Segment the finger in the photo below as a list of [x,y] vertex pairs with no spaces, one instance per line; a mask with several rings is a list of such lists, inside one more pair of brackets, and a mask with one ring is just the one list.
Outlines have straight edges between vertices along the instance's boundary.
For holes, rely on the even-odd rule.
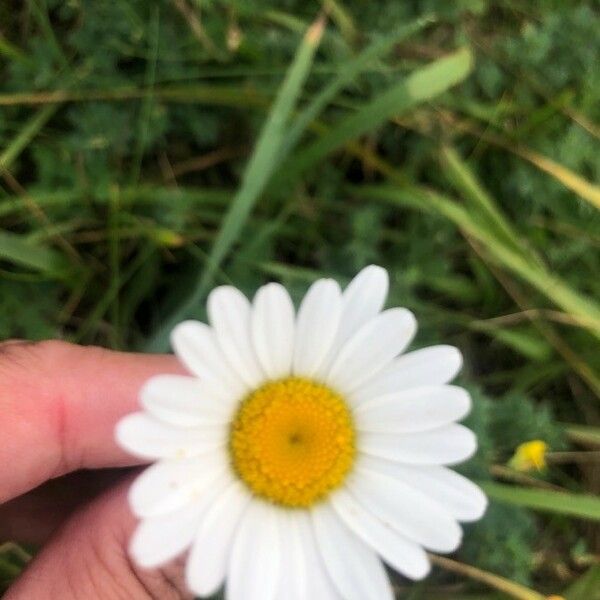
[[181,564],[176,563],[163,570],[140,570],[133,565],[127,554],[127,544],[135,522],[126,504],[126,494],[129,481],[111,490],[77,513],[62,527],[8,591],[4,600],[21,600],[25,598],[72,600],[86,598],[97,600],[113,600],[118,597],[133,600],[144,600],[155,598],[170,600],[190,599],[194,596],[186,592]]
[[115,423],[124,415],[136,409],[138,391],[146,379],[157,373],[179,373],[181,369],[173,356],[128,354],[91,347],[81,347],[62,342],[50,341],[33,344],[21,343],[0,346],[0,430],[2,437],[0,448],[0,503],[25,492],[46,480],[77,469],[121,466],[138,463],[116,445],[113,434]]
[[0,506],[0,545],[8,540],[23,544],[40,546],[47,542],[51,535],[79,508],[113,486],[118,481],[123,479],[124,473],[132,471],[132,469],[103,469],[101,470],[82,470],[48,481],[34,489],[1,505]]

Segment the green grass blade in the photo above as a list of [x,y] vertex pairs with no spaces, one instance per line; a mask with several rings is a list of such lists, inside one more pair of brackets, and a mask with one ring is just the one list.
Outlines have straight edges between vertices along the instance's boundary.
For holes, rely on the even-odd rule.
[[[230,190],[215,188],[183,187],[172,188],[149,185],[138,185],[121,188],[120,197],[123,203],[128,206],[161,206],[175,209],[201,211],[203,207],[221,207],[228,203],[234,195]],[[10,197],[2,200],[0,207],[0,217],[16,214],[26,210],[31,201],[44,210],[50,210],[58,208],[75,207],[85,199],[89,191],[85,189],[72,188],[53,191],[44,191],[30,190],[27,197]],[[106,205],[110,203],[110,190],[95,190],[92,198],[95,203]]]
[[463,131],[476,138],[499,147],[518,156],[556,180],[596,208],[600,210],[600,188],[565,166],[526,146],[518,143],[513,139],[480,128],[474,123],[467,121],[463,121],[457,126]]
[[491,482],[480,482],[481,487],[491,499],[501,502],[525,507],[530,509],[553,513],[561,515],[570,516],[596,521],[600,521],[600,498],[594,496],[528,488]]
[[432,16],[420,18],[389,35],[377,40],[372,43],[355,58],[342,64],[336,77],[317,94],[312,100],[295,118],[285,138],[279,160],[283,160],[296,145],[307,128],[321,113],[332,100],[347,86],[351,83],[375,61],[388,53],[395,44],[418,32],[434,21]]
[[[433,564],[445,570],[456,573],[482,583],[492,588],[502,592],[502,599],[509,597],[518,600],[547,600],[547,597],[521,584],[490,572],[455,560],[444,556],[440,556],[429,554],[429,558]],[[465,600],[473,596],[459,596]],[[488,600],[501,600],[495,596]]]
[[461,49],[451,54],[415,71],[401,81],[395,84],[352,114],[345,118],[320,138],[289,158],[282,170],[287,181],[296,179],[309,169],[319,163],[322,159],[348,142],[378,127],[392,117],[433,98],[465,79],[473,68],[473,59],[469,49]]
[[[176,103],[203,103],[209,105],[251,108],[253,107],[262,108],[269,104],[270,95],[249,87],[226,85],[200,85],[169,85],[153,88],[153,97],[157,100]],[[133,101],[147,97],[149,91],[143,87],[122,86],[106,89],[72,90],[66,89],[57,89],[52,91],[0,94],[0,106],[17,106],[45,104],[60,104],[70,102],[88,102],[101,101],[112,102]]]
[[20,61],[25,61],[27,58],[25,54],[17,47],[10,42],[4,37],[0,33],[0,54],[10,59]]
[[289,119],[308,74],[325,27],[325,21],[320,17],[307,31],[277,95],[267,120],[262,129],[254,151],[245,170],[240,187],[232,201],[210,252],[205,269],[191,295],[159,329],[149,342],[149,350],[164,349],[167,343],[168,333],[175,323],[187,315],[192,314],[210,285],[216,272],[228,253],[239,237],[252,209],[269,180],[277,163],[277,157],[284,139]]
[[600,307],[590,298],[586,298],[574,290],[563,280],[550,274],[531,248],[524,246],[520,240],[518,233],[512,228],[494,201],[487,193],[474,174],[456,151],[450,148],[443,148],[442,153],[444,165],[455,186],[469,202],[473,210],[473,223],[490,223],[492,234],[498,238],[493,247],[498,248],[500,244],[505,245],[507,252],[523,257],[520,261],[513,260],[514,264],[520,265],[519,271],[521,275],[562,308],[581,320],[584,326],[589,326],[597,335],[600,331]]
[[566,600],[600,600],[600,564],[596,564],[590,567],[586,573],[580,577],[563,592],[562,597]]
[[600,188],[566,167],[544,156],[532,151],[519,148],[517,154],[530,162],[539,169],[543,171],[551,176],[585,200],[600,210]]
[[336,0],[321,0],[324,8],[338,28],[340,32],[348,44],[352,44],[358,36],[358,30],[349,12]]
[[13,233],[0,231],[0,260],[4,260],[12,263],[41,273],[54,278],[65,274],[68,268],[68,263],[63,255],[52,249],[42,245],[32,243],[21,236]]
[[46,0],[31,0],[27,3],[32,16],[36,22],[42,35],[45,39],[48,47],[63,69],[68,66],[68,61],[61,47],[57,37],[57,33],[54,29],[51,20]]
[[488,223],[502,240],[514,249],[522,252],[523,246],[519,237],[509,224],[493,200],[483,188],[467,164],[453,148],[446,146],[441,149],[441,156],[445,174],[457,190],[465,197]]
[[142,161],[148,138],[148,130],[154,96],[154,89],[156,81],[156,68],[159,50],[158,45],[160,30],[160,13],[156,5],[148,24],[148,30],[152,32],[151,38],[152,50],[152,54],[147,62],[144,86],[147,92],[140,105],[137,127],[137,132],[134,144],[134,152],[132,158],[132,167],[129,180],[132,185],[136,184],[139,178]]
[[542,265],[532,258],[505,244],[488,228],[481,226],[481,220],[478,215],[455,200],[428,188],[420,186],[409,186],[394,188],[390,186],[381,186],[377,192],[373,186],[369,186],[365,195],[394,203],[394,202],[436,212],[445,216],[452,221],[467,234],[483,244],[486,251],[496,263],[516,274],[577,320],[581,326],[600,339],[600,308],[594,300],[574,290],[559,276],[550,272]]
[[133,258],[128,265],[126,270],[111,285],[107,287],[106,291],[96,304],[86,319],[78,329],[76,333],[72,336],[71,341],[78,343],[87,338],[87,336],[96,331],[105,315],[112,305],[123,288],[142,267],[155,251],[155,246],[151,242],[142,247],[138,255]]
[[[596,337],[600,338],[600,306],[592,299],[571,288],[568,283],[558,276],[552,273],[533,255],[532,251],[522,248],[515,235],[493,205],[491,200],[487,199],[481,187],[472,174],[468,172],[465,165],[459,162],[458,155],[454,155],[455,173],[460,172],[464,180],[463,189],[480,206],[478,211],[466,209],[447,198],[433,192],[426,192],[429,199],[449,217],[486,245],[487,250],[502,266],[507,267],[520,276],[544,295],[575,318]],[[481,224],[482,205],[487,216],[493,218],[497,226],[501,228],[505,235],[499,238],[495,231],[485,231]],[[509,242],[504,238],[507,234]]]
[[587,446],[600,446],[600,427],[596,427],[587,425],[569,424],[565,424],[565,428],[568,436],[572,441]]
[[14,161],[27,146],[57,110],[58,105],[49,105],[42,108],[38,111],[28,120],[20,131],[0,154],[0,170],[8,169]]

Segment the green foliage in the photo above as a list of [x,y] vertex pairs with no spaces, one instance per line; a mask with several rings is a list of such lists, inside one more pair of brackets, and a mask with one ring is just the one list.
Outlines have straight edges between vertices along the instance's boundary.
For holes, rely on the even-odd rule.
[[[523,507],[492,501],[486,519],[469,526],[458,559],[552,594],[584,573],[573,552],[582,545],[598,556],[598,539],[578,519],[544,512],[519,490],[552,484],[569,495],[598,494],[598,481],[587,461],[597,432],[600,383],[598,324],[600,219],[598,150],[600,22],[594,2],[490,0],[383,2],[335,1],[320,44],[300,46],[303,34],[320,12],[321,3],[290,0],[183,2],[198,19],[196,26],[170,0],[7,1],[0,6],[0,338],[56,337],[126,349],[165,349],[166,334],[173,321],[191,315],[203,317],[203,302],[210,285],[231,281],[249,294],[270,277],[284,282],[297,299],[313,279],[326,274],[343,282],[371,261],[387,267],[391,277],[390,302],[414,310],[421,326],[414,347],[443,342],[459,346],[466,359],[460,383],[471,389],[475,406],[466,423],[479,435],[480,451],[461,471],[481,481],[492,481],[521,442],[542,438],[564,463],[552,460],[545,474],[530,473],[507,493]],[[441,574],[413,589],[414,598],[452,597]]]
[[38,340],[52,338],[60,335],[60,328],[56,322],[56,312],[60,295],[59,286],[46,282],[22,282],[6,279],[0,281],[0,312],[3,316],[0,320],[0,339],[14,338]]
[[490,425],[490,433],[498,462],[506,462],[518,445],[529,440],[540,439],[545,441],[552,450],[562,450],[565,446],[564,434],[561,426],[558,425],[550,407],[547,403],[537,402],[522,393],[511,392],[505,396],[496,400],[493,406],[493,412]]
[[534,556],[533,551],[537,534],[535,519],[528,511],[498,504],[492,503],[487,512],[485,518],[481,523],[474,526],[466,527],[465,532],[465,541],[461,554],[466,562],[477,565],[486,570],[504,575],[517,582],[528,585],[532,583],[532,573],[534,565]]
[[565,600],[596,600],[600,599],[600,566],[597,565],[590,568],[587,572],[568,588],[564,594]]

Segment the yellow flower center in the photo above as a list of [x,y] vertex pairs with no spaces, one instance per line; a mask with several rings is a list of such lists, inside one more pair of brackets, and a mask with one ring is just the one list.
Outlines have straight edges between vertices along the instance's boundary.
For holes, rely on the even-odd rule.
[[509,462],[509,466],[519,471],[529,471],[533,469],[542,470],[546,467],[546,454],[548,450],[548,446],[543,440],[533,440],[521,444],[517,447],[513,456]]
[[242,403],[233,421],[229,445],[234,470],[254,494],[286,507],[308,507],[322,499],[343,482],[353,463],[355,455],[355,431],[351,412],[342,397],[324,385],[302,378],[292,377],[267,383],[250,394]]

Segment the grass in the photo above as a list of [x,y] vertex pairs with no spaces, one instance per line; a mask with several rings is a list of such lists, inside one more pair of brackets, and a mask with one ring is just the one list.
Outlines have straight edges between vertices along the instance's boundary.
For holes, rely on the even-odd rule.
[[[539,598],[559,593],[569,600],[593,599],[600,569],[598,455],[600,448],[600,305],[600,239],[598,137],[597,17],[592,2],[542,3],[490,0],[449,3],[370,3],[334,0],[320,3],[206,3],[201,10],[190,0],[58,3],[29,0],[0,6],[0,337],[55,337],[131,350],[165,350],[171,325],[188,316],[204,318],[204,297],[214,284],[233,283],[249,294],[268,278],[284,282],[297,299],[311,281],[325,274],[345,283],[358,268],[375,261],[391,274],[391,303],[409,307],[419,318],[418,346],[447,341],[460,347],[466,358],[460,382],[471,390],[476,404],[468,424],[478,433],[481,450],[462,470],[482,483],[493,501],[485,519],[467,529],[464,547],[451,559],[437,558],[434,574],[418,586],[397,579],[398,591],[407,598]],[[551,447],[546,470],[517,474],[507,466],[516,447],[529,439],[544,439]],[[16,576],[26,561],[17,540],[0,540],[0,586]]]

